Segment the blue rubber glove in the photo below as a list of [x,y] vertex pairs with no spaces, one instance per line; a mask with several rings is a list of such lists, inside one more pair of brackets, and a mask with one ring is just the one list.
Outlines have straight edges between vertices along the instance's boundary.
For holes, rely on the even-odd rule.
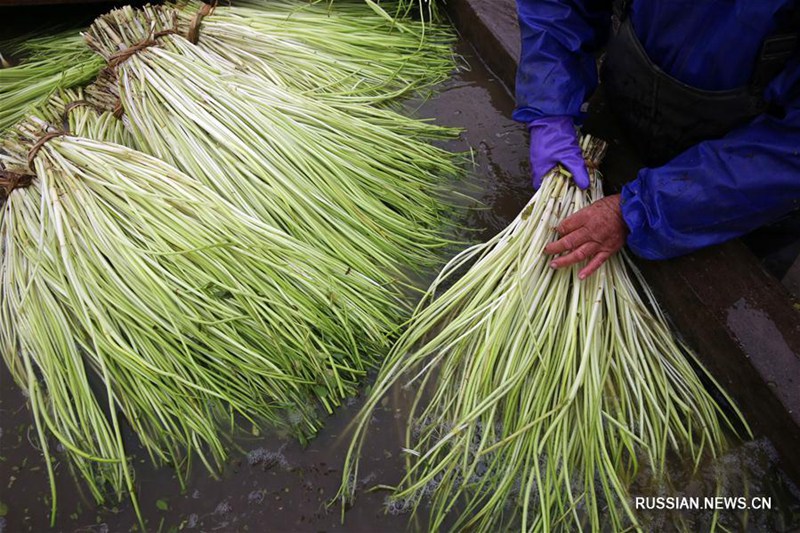
[[556,116],[536,119],[528,124],[530,135],[530,160],[534,190],[541,186],[543,177],[559,163],[571,174],[577,186],[582,189],[588,188],[590,181],[589,176],[579,144],[572,118],[567,116]]

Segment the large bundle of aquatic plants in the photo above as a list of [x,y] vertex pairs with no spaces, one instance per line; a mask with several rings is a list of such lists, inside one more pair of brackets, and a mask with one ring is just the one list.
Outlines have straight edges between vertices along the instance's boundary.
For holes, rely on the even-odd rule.
[[[320,5],[288,0],[215,7],[195,2],[178,2],[182,30],[201,46],[235,60],[242,66],[258,71],[276,83],[308,91],[319,97],[330,95],[332,102],[343,99],[379,103],[416,93],[445,79],[454,67],[452,51],[453,33],[443,26],[411,20],[397,21],[375,4],[362,2]],[[74,29],[28,35],[0,42],[0,132],[7,129],[58,90],[83,85],[94,79],[104,64],[84,43],[79,31]],[[408,6],[385,3],[384,7],[399,17],[409,13]]]
[[133,489],[133,476],[121,430],[123,416],[154,461],[172,464],[185,474],[193,451],[212,472],[218,470],[225,455],[225,437],[237,423],[276,426],[303,440],[319,428],[318,408],[329,409],[353,393],[371,360],[381,352],[399,302],[355,265],[345,263],[238,209],[209,188],[165,162],[116,143],[125,140],[126,132],[102,124],[114,118],[81,104],[67,111],[69,126],[81,130],[65,133],[34,117],[19,124],[2,144],[0,183],[9,195],[0,215],[0,350],[17,383],[29,396],[41,448],[47,460],[56,507],[50,437],[60,444],[99,502],[110,488],[119,496]]
[[24,36],[0,43],[0,52],[7,61],[5,68],[0,68],[0,133],[23,118],[34,108],[44,103],[56,90],[85,84],[92,80],[104,66],[104,62],[88,48],[77,30],[66,30],[47,35]]
[[[366,5],[376,14],[390,22],[397,23],[401,21],[405,22],[409,20],[435,21],[440,19],[442,15],[441,8],[441,0],[327,0],[323,2],[314,2],[330,8],[335,7],[362,5]],[[273,0],[236,0],[234,4],[258,8],[269,5]],[[290,0],[282,0],[291,5],[298,5]]]
[[[697,373],[710,380],[684,345],[675,340],[645,283],[623,253],[608,260],[592,277],[580,282],[577,267],[553,271],[542,249],[557,237],[554,228],[558,222],[603,195],[597,175],[588,191],[580,191],[560,168],[553,170],[519,217],[490,241],[470,248],[455,257],[437,278],[384,365],[356,423],[357,431],[346,460],[342,491],[344,500],[352,498],[358,481],[358,456],[368,432],[370,417],[392,385],[402,380],[419,387],[407,424],[405,474],[390,496],[396,507],[415,510],[430,504],[430,530],[479,531],[580,529],[620,531],[637,524],[627,488],[644,466],[657,477],[665,475],[665,463],[670,452],[696,465],[706,454],[720,454],[728,421]],[[600,146],[586,138],[583,148],[588,159],[596,160]]]
[[436,263],[437,251],[448,244],[442,233],[447,230],[449,210],[440,193],[443,181],[457,173],[454,155],[431,145],[428,140],[452,137],[455,131],[405,117],[397,113],[355,103],[334,106],[284,88],[176,34],[177,12],[168,8],[149,7],[142,10],[118,9],[96,20],[86,35],[90,45],[109,61],[103,95],[118,95],[124,120],[140,149],[167,161],[206,184],[243,211],[284,229],[296,238],[335,257],[380,283],[402,291],[406,272],[426,268]]
[[48,100],[47,104],[36,109],[32,115],[51,127],[78,137],[84,137],[95,140],[118,144],[131,148],[136,148],[135,140],[123,123],[109,109],[113,109],[114,100],[110,99],[103,101],[88,101],[86,94],[86,88],[76,88],[56,91]]
[[[453,155],[430,145],[431,140],[452,138],[456,132],[370,106],[435,82],[453,66],[446,44],[448,34],[428,47],[405,25],[416,49],[382,18],[354,18],[350,33],[341,18],[313,35],[299,31],[313,19],[301,18],[295,27],[269,19],[264,8],[250,17],[261,31],[284,32],[278,44],[233,26],[246,23],[245,10],[221,9],[218,27],[208,12],[190,19],[174,9],[149,7],[142,11],[124,8],[97,19],[72,57],[42,52],[36,57],[97,71],[99,64],[107,66],[87,92],[58,90],[43,109],[16,111],[0,144],[0,247],[0,350],[17,383],[29,396],[40,445],[49,466],[55,511],[52,440],[58,442],[99,503],[111,492],[133,494],[134,478],[121,427],[130,426],[154,461],[176,465],[183,479],[193,455],[216,472],[226,455],[226,439],[239,423],[275,426],[305,441],[320,428],[319,410],[328,412],[355,391],[361,377],[385,355],[397,326],[409,315],[408,273],[431,266],[447,241],[449,207],[440,198],[442,180],[459,172]],[[380,66],[366,60],[370,46],[354,45],[372,31],[386,35],[397,52],[380,52]],[[43,76],[36,102],[63,85]],[[268,51],[275,54],[273,71],[268,70]],[[322,69],[307,58],[321,55]],[[204,38],[187,40],[198,29]]]
[[279,86],[300,90],[308,94],[336,103],[343,100],[378,103],[409,95],[446,80],[455,67],[452,49],[455,33],[447,26],[426,24],[410,20],[398,22],[375,13],[364,3],[311,4],[282,0],[265,2],[251,7],[220,5],[213,8],[198,1],[178,2],[178,28],[181,34],[202,47],[238,64],[244,69],[253,70]]

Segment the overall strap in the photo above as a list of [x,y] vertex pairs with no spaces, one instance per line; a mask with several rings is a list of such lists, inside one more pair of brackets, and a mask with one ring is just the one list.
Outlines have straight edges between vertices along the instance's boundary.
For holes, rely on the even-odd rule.
[[759,54],[751,83],[751,88],[755,94],[762,93],[765,88],[784,68],[789,60],[800,51],[800,6],[795,6],[790,13],[784,15],[775,31],[763,41]]
[[612,34],[616,34],[618,32],[622,22],[629,16],[631,0],[613,0],[612,7]]
[[612,6],[612,14],[615,18],[621,22],[629,15],[630,10],[631,0],[614,0]]

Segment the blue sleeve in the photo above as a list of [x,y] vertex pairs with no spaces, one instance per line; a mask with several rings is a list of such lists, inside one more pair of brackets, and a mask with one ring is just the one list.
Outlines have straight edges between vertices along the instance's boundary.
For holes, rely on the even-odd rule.
[[768,89],[767,94],[773,102],[785,105],[785,116],[760,115],[748,125],[733,131],[721,139],[702,142],[683,153],[662,167],[641,169],[636,179],[623,188],[621,197],[623,217],[631,232],[626,243],[636,255],[648,259],[665,259],[681,255],[740,236],[776,220],[800,207],[800,87],[800,59],[795,68],[784,72]]
[[572,116],[578,121],[582,120],[581,106],[597,86],[597,71],[594,53],[607,41],[610,22],[610,0],[517,0],[518,14],[521,36],[521,55],[517,73],[515,90],[517,107],[512,115],[515,120],[526,123],[545,116]]

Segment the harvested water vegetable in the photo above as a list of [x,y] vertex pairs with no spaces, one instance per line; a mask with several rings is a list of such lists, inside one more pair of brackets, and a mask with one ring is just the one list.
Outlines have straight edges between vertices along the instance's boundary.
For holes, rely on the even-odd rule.
[[[206,184],[243,211],[276,226],[318,250],[323,250],[379,283],[402,293],[408,272],[429,267],[437,262],[437,251],[449,244],[443,235],[449,224],[449,208],[440,195],[442,181],[459,173],[454,155],[428,144],[428,140],[453,137],[454,131],[404,117],[400,114],[355,103],[333,106],[281,87],[175,34],[176,12],[167,8],[149,7],[141,11],[123,7],[96,20],[86,35],[90,45],[109,61],[106,91],[119,95],[123,117],[139,148],[172,164]],[[400,310],[389,317],[399,323],[405,313]]]
[[[318,408],[328,410],[353,393],[369,362],[383,348],[385,332],[395,326],[385,321],[399,305],[385,290],[357,269],[311,247],[236,208],[206,186],[160,160],[120,145],[54,130],[33,117],[17,126],[2,143],[2,184],[9,194],[0,214],[0,350],[17,384],[28,394],[40,446],[50,470],[53,512],[56,507],[51,438],[63,446],[72,466],[84,478],[97,502],[104,501],[109,489],[120,499],[126,490],[135,499],[129,453],[121,431],[123,416],[155,463],[172,464],[185,476],[193,453],[213,472],[218,471],[226,454],[226,437],[237,423],[275,426],[304,440],[319,428]],[[89,115],[69,121],[83,133],[120,141],[119,130],[92,125]],[[95,113],[90,107],[77,107],[72,112]]]
[[0,69],[0,133],[26,116],[29,111],[45,102],[49,96],[57,90],[84,84],[93,79],[104,66],[104,62],[87,47],[78,31],[68,30],[49,35],[38,35],[31,37],[22,37],[4,43],[0,42],[0,53],[20,58],[20,62]]
[[93,103],[87,100],[85,90],[80,88],[57,91],[49,100],[49,104],[37,110],[44,120],[51,124],[60,124],[65,132],[68,132],[77,137],[84,137],[95,140],[118,144],[131,148],[137,147],[135,141],[130,133],[112,111],[105,110],[113,107],[113,100],[101,103]]
[[[96,21],[88,38],[110,64],[88,94],[58,93],[52,105],[16,127],[2,141],[2,184],[8,195],[0,217],[2,252],[0,267],[0,349],[17,383],[29,396],[40,444],[50,469],[53,511],[56,507],[51,439],[59,443],[99,503],[112,491],[118,499],[128,491],[136,504],[129,450],[120,428],[129,424],[154,462],[175,465],[182,481],[194,456],[215,473],[221,466],[232,424],[274,425],[303,440],[313,436],[320,424],[318,410],[329,411],[354,392],[358,382],[386,351],[391,334],[408,313],[405,273],[433,263],[437,249],[450,244],[442,235],[449,207],[438,198],[441,180],[458,172],[453,156],[428,144],[429,140],[450,138],[456,132],[362,105],[358,98],[326,104],[217,54],[171,33],[178,27],[175,11],[149,8],[145,15],[127,8]],[[160,155],[158,160],[130,147]]]
[[[439,5],[442,0],[397,0],[393,1],[379,0],[334,0],[323,4],[327,7],[334,6],[338,8],[366,5],[377,15],[386,20],[393,23],[404,23],[411,18],[420,18],[427,21],[440,19]],[[237,0],[236,5],[261,8],[269,5],[274,0]],[[283,0],[282,3],[296,8],[298,4]]]
[[455,33],[447,27],[406,20],[400,23],[375,13],[364,2],[327,4],[301,4],[284,1],[271,1],[258,4],[219,5],[213,8],[200,2],[178,3],[178,31],[192,42],[239,65],[241,69],[255,71],[280,87],[297,89],[316,98],[324,98],[331,103],[350,102],[378,103],[409,95],[446,80],[455,67],[452,49]]
[[[202,5],[198,2],[180,3],[181,29],[188,32],[196,19],[196,33],[203,26],[202,46],[231,57],[285,85],[301,88],[319,97],[331,95],[337,99],[374,103],[392,100],[443,81],[455,66],[450,48],[454,34],[442,26],[406,20],[401,25],[383,11],[362,2],[338,4],[334,7],[284,1],[216,7],[213,17],[195,18]],[[0,42],[0,132],[6,130],[58,90],[83,85],[95,78],[104,65],[103,60],[88,48],[78,30],[69,29],[23,36]],[[407,12],[407,7],[384,5],[399,16]]]
[[[430,530],[475,531],[581,529],[621,531],[638,523],[629,501],[628,486],[645,465],[657,476],[666,476],[666,457],[672,453],[697,465],[705,455],[718,455],[725,445],[724,431],[731,423],[702,383],[699,373],[713,383],[685,346],[675,340],[643,279],[624,255],[614,256],[586,281],[578,281],[578,267],[553,271],[542,248],[557,237],[554,228],[562,219],[603,195],[597,175],[588,191],[580,191],[562,169],[554,169],[517,219],[487,243],[471,247],[455,257],[435,280],[380,371],[375,384],[355,422],[356,433],[346,458],[341,496],[345,501],[353,498],[358,478],[358,457],[368,433],[371,414],[393,384],[401,380],[419,388],[407,424],[405,475],[393,489],[391,502],[407,510],[430,504]],[[587,137],[582,143],[587,159],[597,161],[601,147]]]

